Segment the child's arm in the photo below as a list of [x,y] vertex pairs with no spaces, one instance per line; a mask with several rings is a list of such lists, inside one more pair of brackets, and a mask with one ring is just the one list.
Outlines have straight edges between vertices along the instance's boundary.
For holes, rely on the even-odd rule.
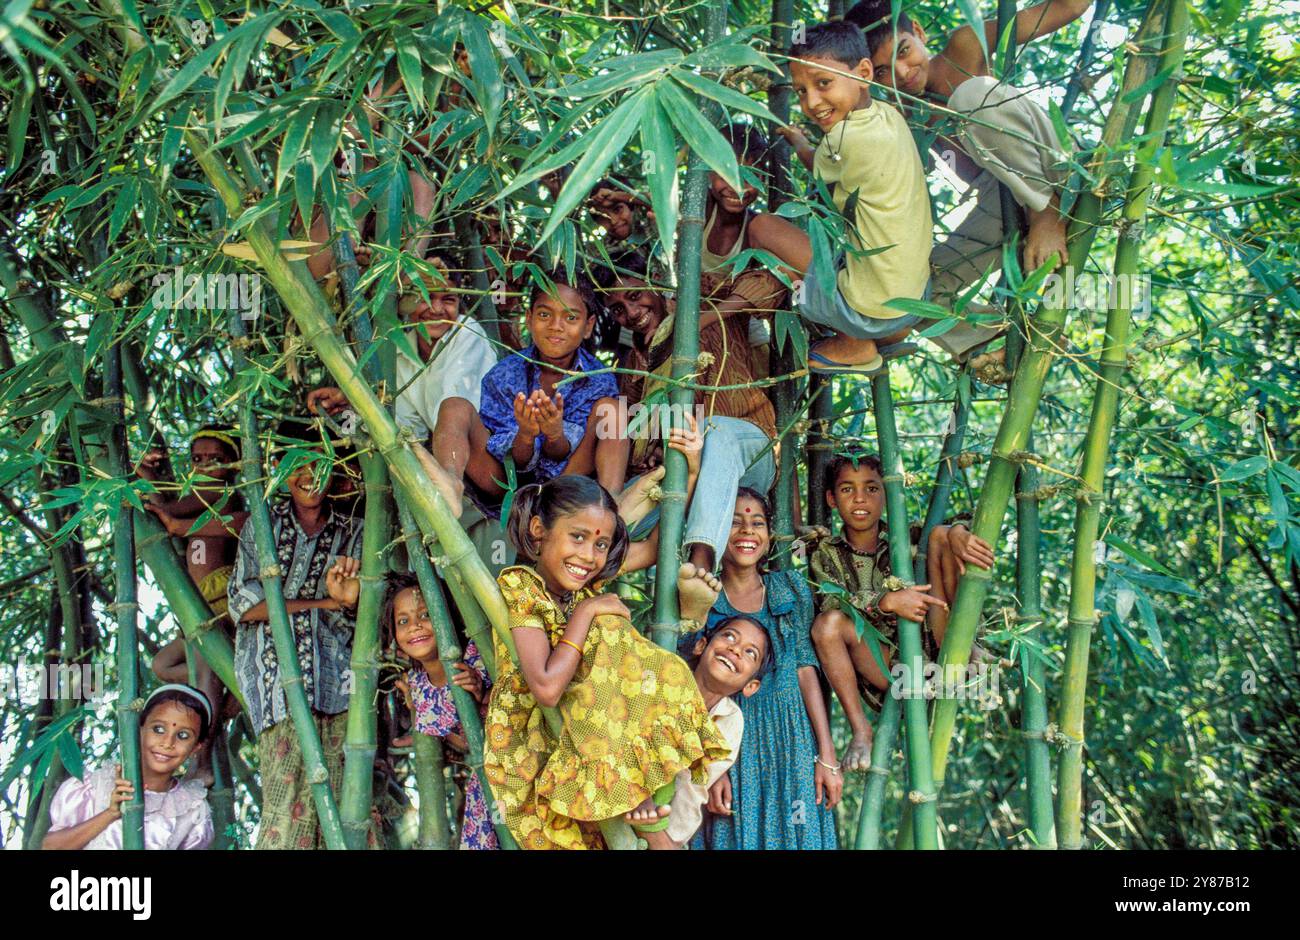
[[925,592],[931,589],[931,584],[923,584],[885,593],[880,599],[878,609],[885,613],[900,616],[915,622],[924,622],[927,612],[931,606],[939,606],[947,609],[948,604],[941,598]]
[[195,531],[191,531],[194,523],[200,516],[177,517],[168,513],[156,504],[146,504],[146,509],[154,514],[163,524],[169,535],[177,537],[200,538],[237,538],[250,514],[244,511],[232,512],[229,522],[223,521],[219,513],[210,518],[202,527]]
[[527,405],[531,413],[531,418],[536,424],[539,436],[543,438],[542,452],[545,457],[552,460],[565,460],[573,452],[573,444],[567,437],[564,420],[564,402],[563,395],[557,392],[553,401],[542,389],[532,392]]
[[972,532],[963,523],[955,523],[947,528],[948,544],[952,551],[960,574],[965,574],[965,565],[969,563],[990,570],[996,561],[992,545]]
[[[1092,4],[1094,0],[1045,0],[1019,12],[1016,21],[1016,45],[1020,46],[1037,38],[1051,34],[1079,18]],[[951,33],[942,55],[967,76],[987,74],[989,67],[976,34],[969,26],[963,26]],[[996,48],[1000,40],[996,18],[984,20],[985,42],[990,51]]]
[[816,802],[821,806],[824,796],[826,809],[831,809],[838,803],[842,795],[843,779],[838,770],[839,764],[830,730],[829,720],[816,668],[812,666],[804,666],[797,670],[800,689],[817,743],[818,761],[815,765]]
[[552,649],[545,630],[534,627],[517,627],[512,630],[518,656],[520,669],[531,692],[538,702],[546,708],[557,705],[582,660],[582,649],[594,618],[602,613],[629,618],[631,613],[616,595],[605,594],[589,598],[578,604],[568,622],[562,640]]
[[813,169],[815,149],[802,130],[792,124],[778,128],[778,132],[788,141],[798,158],[805,166],[810,173]]
[[[77,824],[64,828],[51,828],[42,840],[41,846],[42,850],[82,850],[91,841],[121,817],[121,805],[130,799],[134,792],[133,784],[122,776],[121,767],[117,765],[114,789],[110,795],[108,808]],[[61,787],[55,797],[51,807],[52,820],[65,815],[68,800],[78,799],[73,792],[66,791]],[[86,799],[86,790],[82,787],[80,799]],[[72,787],[79,786],[74,782],[70,782]]]
[[[688,506],[700,473],[703,438],[698,431],[698,425],[694,415],[686,412],[687,428],[670,428],[668,447],[680,451],[686,457],[688,473],[686,502]],[[619,573],[643,570],[655,565],[657,561],[660,528],[657,524],[647,538],[630,544]],[[657,475],[656,480],[661,480],[664,475],[662,466],[651,473]]]

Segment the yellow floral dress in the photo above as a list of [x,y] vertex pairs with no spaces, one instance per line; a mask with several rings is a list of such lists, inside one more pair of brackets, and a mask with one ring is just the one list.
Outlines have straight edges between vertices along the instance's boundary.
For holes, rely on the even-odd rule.
[[[598,822],[629,812],[686,768],[696,782],[704,782],[708,763],[728,757],[728,745],[709,716],[691,672],[682,659],[640,635],[626,618],[603,615],[595,618],[584,645],[582,661],[558,705],[564,724],[558,742],[548,727],[541,709],[499,637],[495,641],[499,673],[488,707],[485,770],[512,834],[524,849],[603,848]],[[532,627],[545,630],[553,648],[563,635],[568,615],[548,593],[539,574],[527,566],[507,567],[497,579],[509,608],[509,628]],[[573,604],[601,592],[597,583],[574,594]]]

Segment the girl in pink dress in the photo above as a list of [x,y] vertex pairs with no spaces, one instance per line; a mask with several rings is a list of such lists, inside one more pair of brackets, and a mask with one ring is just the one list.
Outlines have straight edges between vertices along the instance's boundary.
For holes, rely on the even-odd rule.
[[[196,780],[182,781],[174,776],[205,739],[212,724],[212,708],[205,694],[184,684],[167,684],[152,692],[141,711],[140,751],[144,790],[144,845],[146,849],[205,849],[215,836],[204,785]],[[120,764],[92,771],[81,780],[70,778],[59,787],[51,803],[51,826],[41,845],[45,849],[122,849],[121,806],[132,799],[134,792],[131,782],[122,776]]]

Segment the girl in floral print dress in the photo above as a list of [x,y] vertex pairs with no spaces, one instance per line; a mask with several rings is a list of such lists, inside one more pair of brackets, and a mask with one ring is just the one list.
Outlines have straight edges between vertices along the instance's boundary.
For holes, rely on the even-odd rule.
[[[441,738],[462,754],[469,750],[443,665],[438,656],[438,646],[424,598],[414,575],[404,574],[390,577],[383,621],[389,638],[415,665],[398,684],[406,694],[413,718],[415,732]],[[477,773],[471,772],[467,778],[460,842],[461,849],[496,849],[500,846],[492,825],[489,806]],[[451,682],[465,690],[481,705],[485,700],[490,683],[477,648],[471,640],[466,644],[464,661],[456,663]]]
[[[505,569],[497,579],[507,604],[517,663],[499,636],[495,641],[498,674],[488,710],[485,767],[509,828],[523,849],[603,848],[598,822],[639,810],[638,818],[659,817],[659,821],[635,825],[650,831],[667,825],[670,783],[684,769],[702,784],[708,763],[727,757],[730,748],[710,717],[691,671],[677,655],[652,643],[635,629],[617,595],[601,593],[602,582],[619,572],[629,541],[613,498],[595,481],[575,474],[518,489],[506,528],[521,557],[531,563]],[[556,706],[564,722],[558,735],[552,732],[541,709]]]

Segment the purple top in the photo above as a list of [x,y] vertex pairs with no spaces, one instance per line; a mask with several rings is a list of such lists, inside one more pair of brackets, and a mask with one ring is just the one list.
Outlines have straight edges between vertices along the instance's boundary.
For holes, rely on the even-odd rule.
[[[167,792],[144,791],[145,805],[143,826],[144,846],[146,850],[176,850],[205,849],[214,839],[214,828],[204,786],[197,780],[175,781]],[[71,777],[59,787],[52,800],[50,831],[68,829],[87,821],[108,808],[117,772],[112,765],[88,773],[82,781]],[[119,818],[88,843],[85,849],[122,849],[122,823]]]

